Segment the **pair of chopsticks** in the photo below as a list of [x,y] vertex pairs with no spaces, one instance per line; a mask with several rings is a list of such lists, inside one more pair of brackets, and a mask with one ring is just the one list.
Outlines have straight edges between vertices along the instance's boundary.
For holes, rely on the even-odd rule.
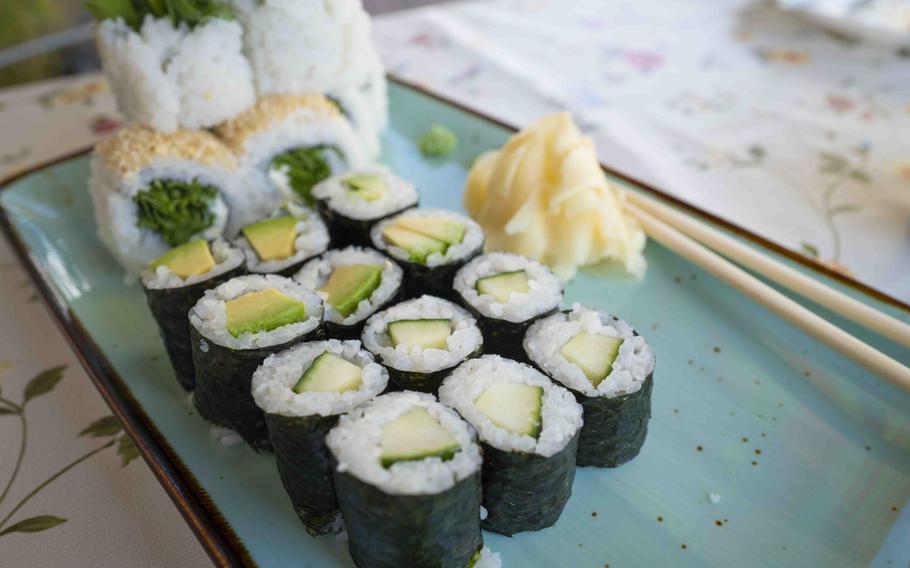
[[910,347],[910,326],[809,277],[798,271],[737,241],[721,232],[654,199],[633,191],[625,191],[627,211],[634,215],[647,234],[656,241],[709,272],[815,338],[900,387],[910,392],[910,368],[879,351],[766,284],[727,258],[791,290],[796,293],[897,343]]

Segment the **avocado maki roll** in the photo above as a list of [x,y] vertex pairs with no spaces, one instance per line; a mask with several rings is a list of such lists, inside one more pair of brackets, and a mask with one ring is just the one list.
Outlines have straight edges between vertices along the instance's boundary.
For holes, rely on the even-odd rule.
[[192,390],[195,386],[189,327],[187,316],[189,311],[208,289],[243,272],[243,252],[220,239],[210,243],[200,239],[185,244],[172,249],[150,263],[141,273],[141,282],[149,308],[158,325],[159,331],[179,383],[185,390]]
[[644,443],[651,411],[651,396],[656,358],[648,343],[629,324],[603,311],[587,309],[575,303],[570,311],[559,313],[538,321],[530,327],[524,341],[525,350],[532,361],[554,380],[569,388],[584,407],[584,422],[578,450],[578,466],[615,467],[635,458]]
[[409,298],[427,293],[453,300],[457,299],[452,288],[453,277],[459,268],[481,252],[484,242],[484,235],[478,224],[464,215],[441,209],[415,208],[379,222],[372,228],[371,237],[374,247],[386,253],[403,267],[405,274],[405,293]]
[[482,524],[485,529],[505,535],[526,531],[536,531],[553,525],[558,519],[571,494],[575,473],[577,444],[582,423],[582,408],[568,390],[554,384],[545,376],[530,366],[494,355],[487,355],[461,364],[443,383],[439,390],[440,401],[453,408],[477,430],[483,449],[483,503],[488,513]]
[[368,352],[361,349],[360,342],[330,340],[304,343],[268,357],[252,376],[252,392],[255,402],[264,413],[272,446],[275,452],[279,475],[297,514],[309,533],[314,536],[334,532],[340,525],[329,454],[325,441],[326,434],[337,424],[339,416],[380,394],[387,387],[388,373]]
[[308,260],[325,252],[329,244],[329,234],[321,218],[311,209],[290,203],[272,212],[268,217],[242,227],[239,235],[234,243],[244,251],[247,271],[251,273],[269,273],[290,277]]
[[483,338],[474,318],[465,310],[450,302],[433,296],[422,296],[416,299],[403,302],[375,314],[367,320],[362,335],[363,346],[376,356],[389,370],[391,379],[399,388],[435,393],[443,379],[453,368],[468,359],[480,355],[483,347]]
[[263,413],[256,404],[251,393],[251,380],[254,372],[267,356],[284,350],[298,343],[322,338],[323,331],[321,325],[323,310],[322,300],[314,292],[287,278],[273,275],[249,275],[233,278],[206,292],[189,312],[190,333],[196,386],[194,403],[201,416],[210,422],[234,430],[257,451],[271,448]]
[[348,535],[349,550],[356,566],[374,568],[425,567],[462,568],[473,565],[481,554],[482,538],[480,526],[481,486],[481,456],[473,429],[452,410],[440,404],[431,395],[405,391],[383,395],[341,417],[337,426],[329,432],[326,441],[335,463],[335,488]]
[[416,206],[419,198],[415,187],[410,183],[396,176],[389,169],[379,166],[374,166],[337,175],[321,182],[313,188],[312,195],[317,201],[318,210],[328,225],[334,246],[339,248],[347,245],[372,246],[370,234],[372,227],[380,220]]
[[475,258],[458,271],[454,277],[453,286],[462,303],[478,320],[483,333],[487,353],[493,353],[517,360],[526,361],[522,343],[526,330],[535,320],[555,312],[563,300],[563,286],[547,267],[540,263],[519,255],[507,253],[488,253]]
[[356,247],[350,247],[343,249],[330,251],[321,256],[306,263],[293,278],[308,288],[315,290],[323,297],[325,307],[324,326],[328,337],[342,339],[359,339],[366,319],[374,313],[393,303],[399,295],[402,283],[402,269],[384,255],[375,250]]

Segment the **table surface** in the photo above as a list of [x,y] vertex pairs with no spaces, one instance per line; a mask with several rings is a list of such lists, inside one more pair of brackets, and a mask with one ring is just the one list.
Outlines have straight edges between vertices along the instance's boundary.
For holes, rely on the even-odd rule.
[[[910,138],[901,135],[910,129],[910,51],[852,43],[758,3],[742,0],[616,1],[580,0],[570,4],[544,0],[500,0],[405,11],[376,18],[373,32],[391,71],[518,126],[554,109],[568,108],[595,139],[605,162],[787,247],[818,258],[905,302],[910,301]],[[45,312],[5,243],[0,242],[0,453],[0,527],[32,518],[17,531],[0,535],[0,566],[204,566],[210,563],[157,482],[106,417],[109,413]],[[95,74],[0,91],[0,178],[94,143],[121,123],[104,81]],[[22,413],[15,408],[30,395]]]

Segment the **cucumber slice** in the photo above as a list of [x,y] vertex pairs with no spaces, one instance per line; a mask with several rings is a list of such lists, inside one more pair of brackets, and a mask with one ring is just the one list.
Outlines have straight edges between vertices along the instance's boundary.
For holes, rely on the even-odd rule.
[[410,217],[402,217],[396,222],[396,226],[443,242],[450,246],[459,243],[463,240],[466,230],[466,225],[459,221],[442,217],[422,217],[412,216]]
[[448,247],[445,242],[408,230],[398,226],[391,226],[384,229],[382,233],[385,241],[394,246],[400,247],[408,252],[410,260],[416,263],[425,264],[427,257],[436,252],[444,254]]
[[611,373],[613,364],[623,340],[619,338],[585,332],[579,332],[561,348],[560,353],[567,361],[577,365],[595,388]]
[[381,453],[380,458],[383,467],[388,468],[396,462],[421,460],[432,457],[438,457],[445,461],[449,460],[461,449],[460,445],[450,433],[446,430],[422,406],[412,410],[386,425],[382,432],[380,442]]
[[525,270],[506,272],[480,278],[476,281],[475,288],[478,293],[492,296],[500,303],[508,303],[512,293],[528,293],[530,278]]
[[362,384],[362,368],[338,356],[328,352],[324,352],[315,359],[301,377],[293,388],[294,392],[298,394],[305,392],[327,392],[340,393],[359,389]]
[[543,387],[518,383],[496,383],[487,389],[475,402],[476,409],[484,414],[497,426],[505,430],[521,435],[526,435],[537,439],[542,426],[541,414],[542,410]]
[[424,319],[420,320],[402,320],[391,322],[387,325],[387,331],[394,346],[402,345],[408,348],[418,346],[424,349],[435,349],[448,350],[447,340],[452,331],[451,320],[447,319]]

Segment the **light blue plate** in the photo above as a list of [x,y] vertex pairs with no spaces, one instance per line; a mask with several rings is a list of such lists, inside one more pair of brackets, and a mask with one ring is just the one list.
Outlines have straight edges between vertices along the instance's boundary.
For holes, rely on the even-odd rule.
[[[664,248],[650,242],[647,249],[648,276],[640,283],[582,273],[567,289],[567,301],[606,309],[628,320],[651,342],[658,356],[650,434],[639,458],[615,470],[580,469],[576,478],[573,495],[560,521],[553,528],[510,538],[485,533],[486,542],[509,567],[548,566],[909,566],[910,556],[910,397],[806,336]],[[188,407],[187,396],[176,384],[139,286],[124,284],[120,271],[96,237],[87,187],[88,159],[81,155],[18,179],[0,194],[3,224],[93,378],[204,545],[219,564],[255,562],[263,566],[350,566],[346,543],[331,536],[312,540],[301,527],[280,485],[272,455],[256,455],[245,447],[225,448],[209,437],[209,427]],[[509,130],[407,87],[391,85],[392,126],[385,139],[385,161],[420,188],[422,204],[458,209],[467,166],[479,152],[503,144]],[[452,159],[428,161],[415,149],[415,139],[435,122],[457,131],[462,146]],[[905,363],[910,353],[826,313],[822,314]],[[907,322],[909,313],[813,273],[827,282]]]

